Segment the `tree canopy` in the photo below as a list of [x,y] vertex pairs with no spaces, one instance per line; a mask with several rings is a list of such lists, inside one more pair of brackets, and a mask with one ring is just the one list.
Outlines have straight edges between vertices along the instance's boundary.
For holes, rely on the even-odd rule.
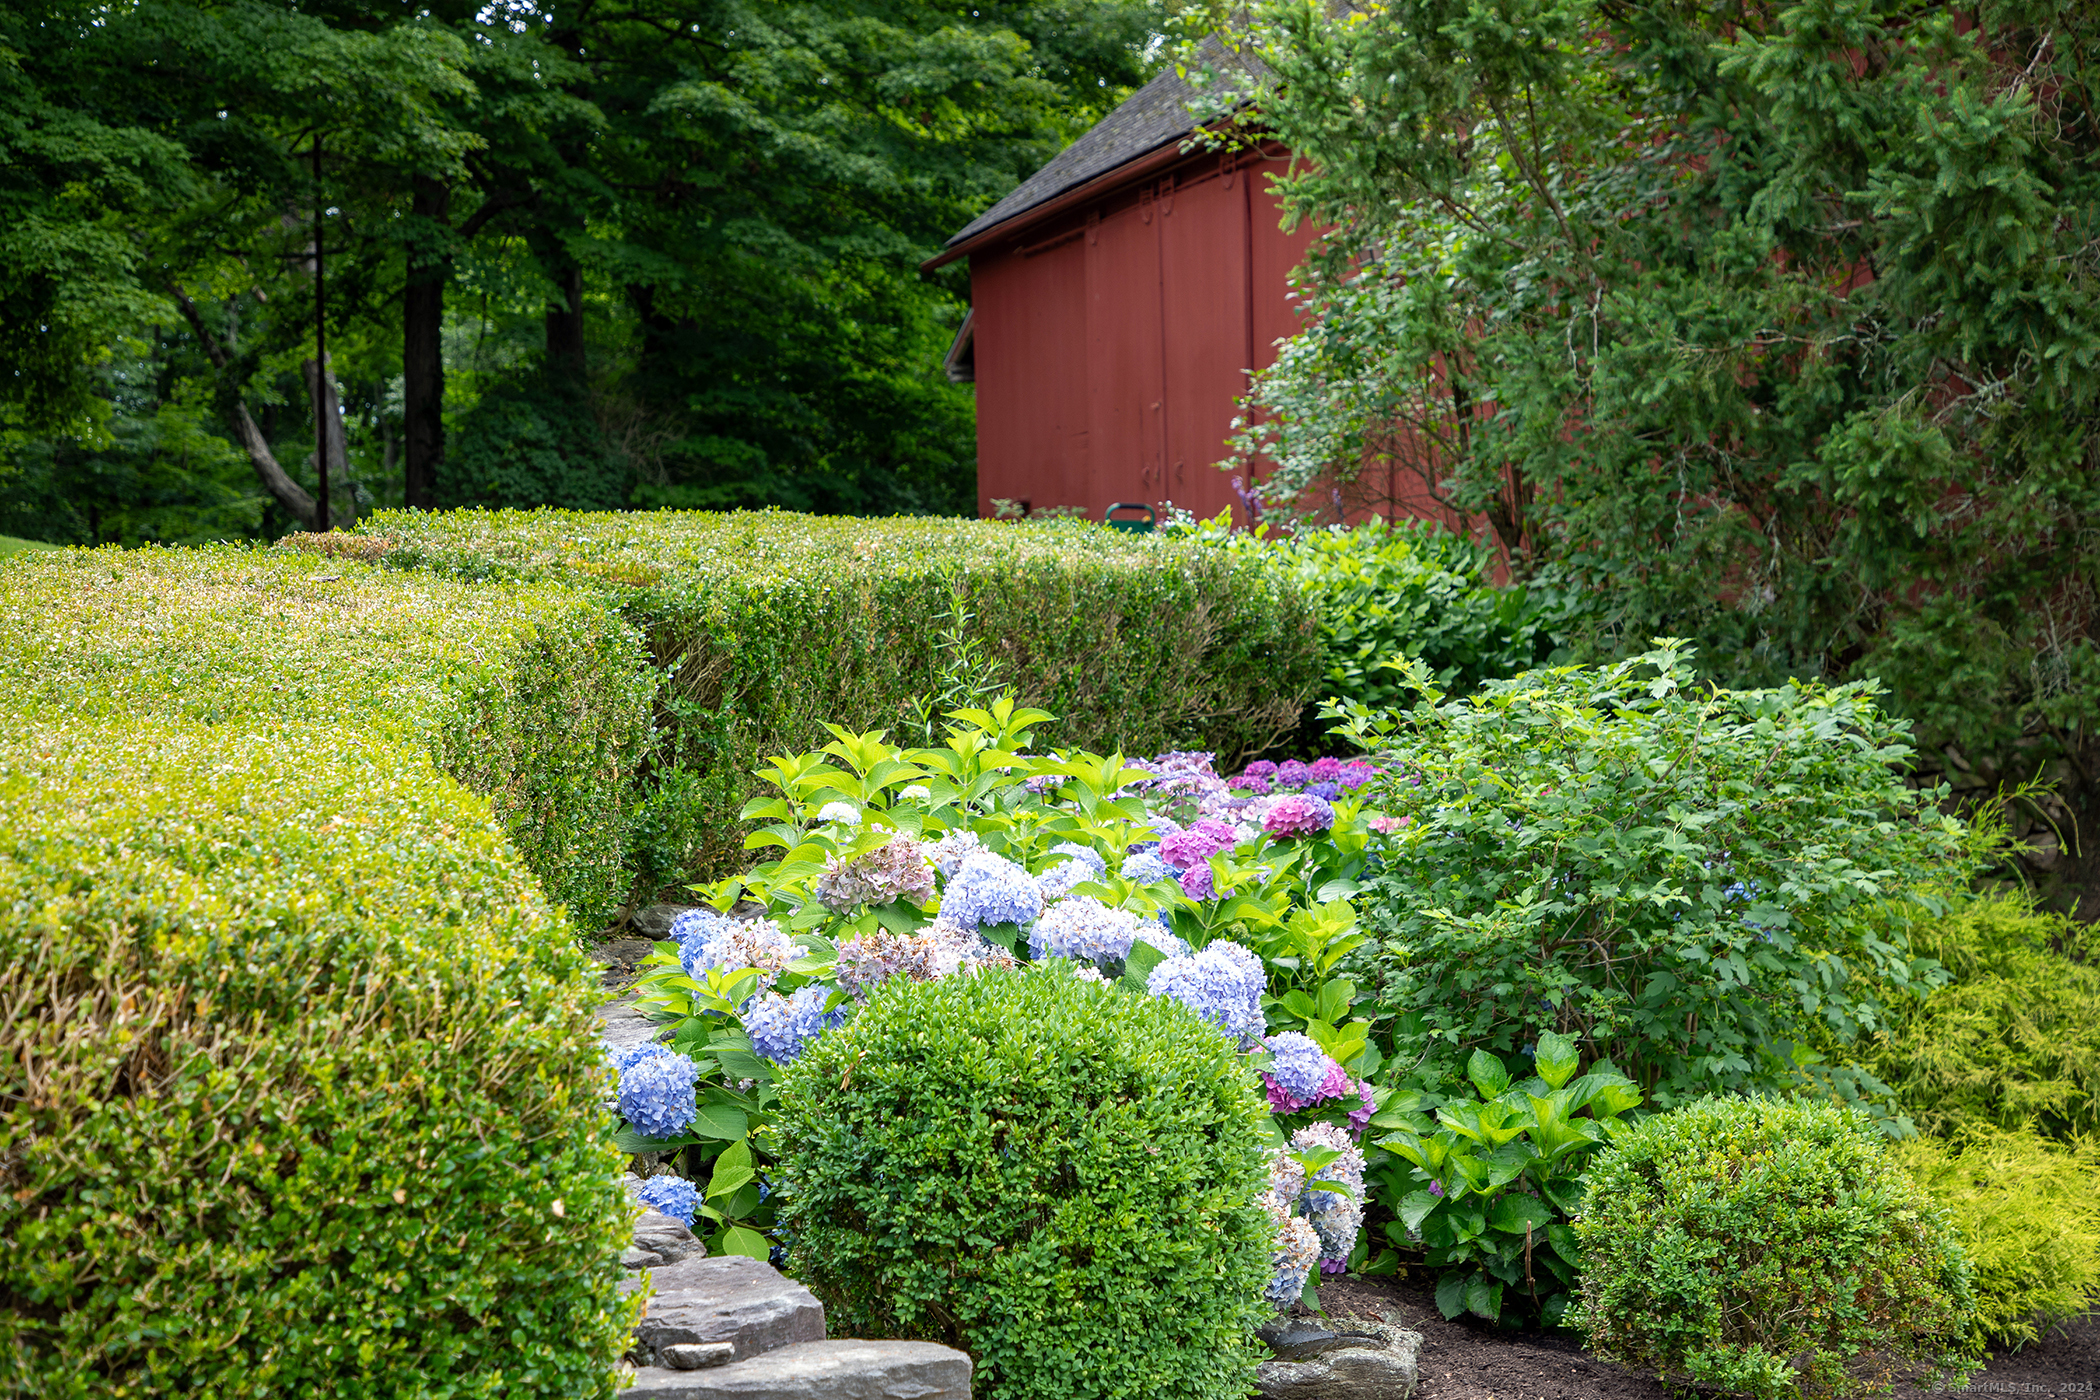
[[2038,861],[2092,889],[2100,872],[2100,560],[2091,523],[2100,512],[2100,11],[2074,0],[1990,0],[1966,10],[1914,0],[1811,0],[1791,6],[1628,0],[1393,0],[1338,11],[1317,0],[1269,0],[1227,29],[1270,65],[1256,120],[1301,156],[1289,207],[1334,229],[1307,278],[1312,322],[1258,386],[1243,448],[1272,457],[1263,494],[1285,509],[1377,504],[1403,472],[1490,525],[1516,573],[1580,588],[1599,605],[1591,650],[1636,650],[1659,633],[1697,638],[1705,664],[1738,686],[1798,677],[1880,677],[1957,786],[1984,792],[2044,775],[2059,784]]
[[[332,510],[339,520],[370,504],[780,505],[851,511],[952,509],[974,497],[971,398],[938,368],[963,308],[961,272],[922,277],[919,261],[1130,90],[1160,18],[1152,0],[780,4],[741,0],[442,0],[85,4],[34,0],[0,14],[0,387],[0,531],[78,542],[271,534],[313,518],[315,396],[341,393]],[[312,365],[316,227],[326,260],[329,374]]]

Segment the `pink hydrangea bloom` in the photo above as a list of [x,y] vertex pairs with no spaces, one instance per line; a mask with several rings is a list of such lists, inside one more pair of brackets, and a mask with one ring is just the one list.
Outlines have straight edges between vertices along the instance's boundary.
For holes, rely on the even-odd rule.
[[1376,816],[1371,818],[1369,824],[1373,830],[1381,834],[1389,835],[1411,823],[1411,816],[1392,817],[1388,816]]
[[1276,801],[1263,816],[1263,827],[1270,835],[1281,838],[1307,837],[1324,832],[1333,827],[1334,810],[1326,801],[1304,794],[1290,794]]
[[1206,862],[1211,855],[1229,849],[1238,843],[1238,834],[1233,827],[1215,819],[1205,818],[1199,820],[1186,830],[1163,836],[1158,849],[1158,856],[1170,866],[1178,870],[1186,870]]

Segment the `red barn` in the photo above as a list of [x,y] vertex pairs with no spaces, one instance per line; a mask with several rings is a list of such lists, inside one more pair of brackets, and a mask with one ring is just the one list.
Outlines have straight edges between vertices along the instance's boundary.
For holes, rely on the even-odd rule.
[[973,304],[949,357],[950,376],[977,384],[979,511],[988,516],[999,497],[1042,507],[1081,507],[1095,520],[1114,502],[1172,503],[1207,517],[1230,504],[1244,523],[1229,477],[1216,468],[1250,372],[1274,361],[1274,343],[1297,330],[1286,279],[1312,239],[1309,228],[1285,234],[1266,176],[1286,168],[1287,152],[1230,155],[1181,149],[1196,125],[1186,105],[1195,93],[1170,66],[1069,148],[952,238],[928,268],[968,256]]

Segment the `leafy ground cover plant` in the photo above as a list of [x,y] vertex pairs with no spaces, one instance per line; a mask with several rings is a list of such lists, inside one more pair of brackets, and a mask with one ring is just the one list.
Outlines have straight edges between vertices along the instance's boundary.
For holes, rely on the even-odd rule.
[[1588,1169],[1588,1196],[1572,1227],[1585,1259],[1579,1301],[1568,1316],[1598,1354],[1691,1385],[1772,1400],[1797,1396],[1847,1396],[1881,1388],[1906,1364],[1958,1385],[1976,1364],[1972,1275],[1957,1234],[1918,1186],[1885,1156],[1881,1134],[1856,1111],[1825,1102],[1714,1097],[1645,1120],[1619,1135]]
[[1735,692],[1696,686],[1682,648],[1670,643],[1642,657],[1598,669],[1567,668],[1488,684],[1477,697],[1444,702],[1433,687],[1404,715],[1338,706],[1348,731],[1386,770],[1374,797],[1394,829],[1376,844],[1361,903],[1383,970],[1378,991],[1405,1076],[1432,1092],[1459,1080],[1475,1048],[1514,1063],[1545,1029],[1569,1036],[1612,1063],[1663,1108],[1712,1092],[1796,1087],[1813,1070],[1877,1091],[1852,1068],[1815,1066],[1811,1048],[1822,1034],[1852,1040],[1887,1023],[1880,987],[1919,987],[1945,975],[1912,953],[1878,915],[1885,899],[1908,894],[1934,909],[1967,868],[1963,829],[1895,771],[1909,751],[1906,726],[1881,712],[1867,684]]
[[1583,1200],[1582,1174],[1592,1153],[1627,1126],[1621,1116],[1641,1101],[1632,1082],[1606,1068],[1578,1076],[1579,1057],[1573,1040],[1545,1031],[1533,1051],[1534,1076],[1516,1083],[1501,1060],[1476,1049],[1467,1066],[1471,1089],[1433,1104],[1421,1090],[1407,1089],[1392,1097],[1371,1125],[1392,1130],[1373,1139],[1387,1154],[1374,1179],[1394,1218],[1384,1228],[1394,1247],[1367,1261],[1371,1272],[1387,1272],[1398,1262],[1398,1251],[1418,1252],[1437,1277],[1436,1302],[1447,1318],[1469,1312],[1492,1321],[1524,1319],[1559,1326],[1578,1278],[1582,1256],[1569,1221]]
[[1262,1097],[1237,1045],[1172,998],[1142,996],[1074,973],[1070,963],[1036,970],[1000,969],[924,983],[895,978],[874,994],[849,1026],[819,1040],[780,1076],[779,1174],[786,1203],[781,1221],[797,1276],[823,1299],[833,1326],[850,1334],[930,1338],[970,1352],[978,1391],[991,1397],[1169,1395],[1223,1399],[1247,1393],[1256,1359],[1250,1332],[1268,1311],[1272,1222],[1258,1199],[1269,1180]]
[[1891,1156],[1950,1215],[1974,1271],[1975,1325],[1978,1341],[2016,1346],[2035,1340],[2053,1325],[2082,1314],[2100,1300],[2100,1143],[2084,1137],[2065,1145],[2029,1129],[2011,1131],[1978,1122],[1965,1127],[1950,1141],[1921,1138],[1891,1145]]

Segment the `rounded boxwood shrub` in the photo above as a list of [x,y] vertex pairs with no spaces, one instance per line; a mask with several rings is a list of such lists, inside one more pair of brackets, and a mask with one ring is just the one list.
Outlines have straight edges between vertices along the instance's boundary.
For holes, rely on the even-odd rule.
[[1624,1134],[1590,1167],[1585,1204],[1574,1223],[1585,1269],[1578,1303],[1567,1315],[1599,1355],[1684,1383],[1760,1397],[1841,1396],[1880,1387],[1904,1364],[1959,1374],[1973,1368],[1971,1269],[1946,1218],[1903,1171],[1889,1161],[1871,1124],[1850,1110],[1817,1102],[1710,1098],[1649,1119]]
[[817,1041],[778,1080],[781,1224],[789,1243],[788,1270],[820,1296],[835,1334],[935,1340],[970,1352],[976,1364],[975,1394],[991,1397],[1244,1397],[1254,1374],[1251,1331],[1266,1315],[1272,1229],[1255,1201],[1267,1178],[1261,1131],[1267,1105],[1234,1044],[1177,1002],[1075,977],[1053,966],[916,983],[893,978],[848,1026]]

